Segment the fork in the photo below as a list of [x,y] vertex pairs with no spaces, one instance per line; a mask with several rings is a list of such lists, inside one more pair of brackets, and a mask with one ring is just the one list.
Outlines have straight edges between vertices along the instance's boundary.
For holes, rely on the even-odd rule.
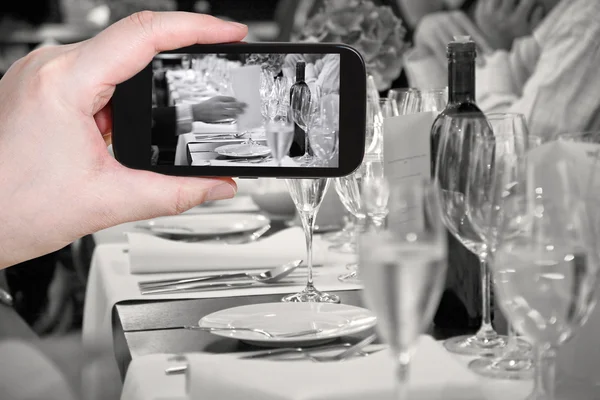
[[341,353],[335,355],[329,356],[319,356],[313,355],[309,353],[302,353],[303,357],[308,359],[314,362],[323,362],[342,361],[356,354],[360,354],[362,352],[363,348],[375,341],[377,337],[374,333],[366,338],[357,343]]

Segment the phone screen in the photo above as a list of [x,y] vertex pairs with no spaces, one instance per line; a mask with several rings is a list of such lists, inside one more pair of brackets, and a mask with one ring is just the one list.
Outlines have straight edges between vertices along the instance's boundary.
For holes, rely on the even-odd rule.
[[208,167],[274,167],[337,168],[339,164],[340,78],[340,54],[255,53],[204,54],[166,53],[155,56],[152,66],[152,127],[151,131],[152,165]]

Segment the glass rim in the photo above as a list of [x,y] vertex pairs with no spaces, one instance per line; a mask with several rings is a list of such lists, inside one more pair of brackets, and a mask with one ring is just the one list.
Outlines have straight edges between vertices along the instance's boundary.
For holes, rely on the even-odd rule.
[[420,92],[420,89],[411,87],[412,88],[397,88],[389,89],[388,93],[389,92],[395,93],[408,92]]
[[419,90],[421,94],[434,94],[441,93],[445,94],[448,92],[448,88],[446,87],[444,88],[437,88],[423,89]]

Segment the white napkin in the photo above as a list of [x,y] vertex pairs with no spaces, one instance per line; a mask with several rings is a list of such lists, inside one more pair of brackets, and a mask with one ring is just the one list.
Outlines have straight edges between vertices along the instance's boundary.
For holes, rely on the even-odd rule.
[[[389,351],[385,350],[367,357],[354,359],[343,362],[317,363],[309,361],[280,362],[260,360],[240,360],[231,356],[196,354],[187,355],[189,364],[188,373],[189,399],[266,400],[355,400],[371,399],[385,400],[394,398],[393,391],[395,379],[393,359]],[[479,400],[483,397],[478,385],[477,378],[430,336],[422,336],[410,370],[410,398],[422,400]]]
[[[245,269],[258,269],[273,268],[294,260],[306,258],[305,237],[301,228],[290,228],[263,239],[248,244],[232,245],[216,243],[188,243],[169,240],[142,233],[127,233],[129,248],[130,270],[132,274],[222,270]],[[313,264],[323,264],[326,250],[319,241],[314,241]]]
[[237,133],[237,126],[234,124],[212,124],[199,121],[193,121],[193,134],[204,134],[225,133]]

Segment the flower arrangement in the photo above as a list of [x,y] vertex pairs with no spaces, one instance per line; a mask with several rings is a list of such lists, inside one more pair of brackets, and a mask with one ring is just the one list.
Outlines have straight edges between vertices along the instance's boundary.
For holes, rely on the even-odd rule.
[[361,53],[365,61],[368,74],[372,75],[379,91],[384,91],[390,88],[393,81],[400,75],[402,68],[402,56],[408,47],[404,39],[406,32],[400,19],[396,17],[392,10],[389,6],[377,6],[370,0],[324,0],[324,7],[308,21],[303,31],[297,40],[309,42],[328,42],[343,43],[351,46]]

